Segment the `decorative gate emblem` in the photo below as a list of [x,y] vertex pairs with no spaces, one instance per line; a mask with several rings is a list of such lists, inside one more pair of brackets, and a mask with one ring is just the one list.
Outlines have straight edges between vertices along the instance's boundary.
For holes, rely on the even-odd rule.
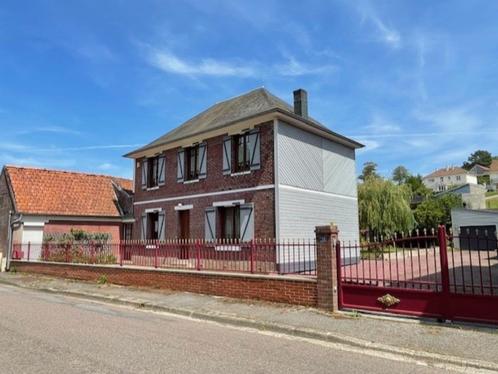
[[399,299],[389,294],[387,294],[383,296],[378,298],[377,300],[387,308],[397,304],[401,301]]

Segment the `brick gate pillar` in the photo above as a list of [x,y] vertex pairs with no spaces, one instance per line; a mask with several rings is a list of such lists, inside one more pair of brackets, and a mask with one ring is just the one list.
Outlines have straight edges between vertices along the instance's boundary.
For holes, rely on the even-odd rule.
[[336,225],[331,224],[326,226],[317,226],[315,230],[317,247],[317,307],[331,311],[338,311],[337,266],[336,240],[338,239],[338,229]]

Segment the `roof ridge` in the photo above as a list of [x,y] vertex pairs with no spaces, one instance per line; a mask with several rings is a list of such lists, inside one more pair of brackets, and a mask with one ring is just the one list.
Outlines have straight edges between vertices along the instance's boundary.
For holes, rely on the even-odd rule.
[[97,173],[93,172],[85,172],[81,171],[69,170],[42,167],[32,166],[17,165],[9,164],[5,164],[4,166],[7,170],[8,168],[21,169],[36,170],[53,172],[70,174],[74,174],[90,176],[111,178],[127,180],[128,181],[132,181],[132,179],[123,177],[106,174]]

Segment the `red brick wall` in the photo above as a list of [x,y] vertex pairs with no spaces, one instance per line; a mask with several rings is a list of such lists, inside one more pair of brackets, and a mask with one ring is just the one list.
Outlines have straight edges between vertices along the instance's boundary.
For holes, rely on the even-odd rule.
[[[274,184],[274,162],[273,123],[266,123],[258,126],[261,132],[260,142],[261,158],[261,168],[246,175],[232,176],[223,175],[222,169],[223,157],[223,136],[207,139],[207,178],[191,184],[177,183],[177,149],[166,150],[166,184],[155,190],[145,191],[141,189],[141,165],[136,171],[136,185],[135,202],[154,199],[167,198],[253,187]],[[275,238],[275,204],[274,189],[264,190],[196,198],[188,198],[166,202],[135,205],[134,215],[138,223],[134,225],[133,239],[140,239],[140,218],[144,210],[150,208],[163,208],[166,213],[166,238],[172,238],[177,237],[179,230],[178,214],[173,207],[181,203],[185,205],[191,204],[195,207],[190,212],[190,237],[195,238],[204,238],[204,210],[216,201],[220,201],[244,199],[246,203],[254,202],[255,206],[254,216],[255,228],[255,238]]]
[[273,155],[274,151],[273,134],[273,123],[268,123],[258,126],[261,132],[260,137],[261,168],[246,175],[232,176],[223,175],[223,147],[222,143],[224,136],[220,136],[212,138],[206,140],[207,146],[207,177],[195,183],[186,184],[182,183],[177,183],[177,155],[178,149],[173,149],[165,151],[166,161],[166,176],[165,185],[153,190],[148,191],[141,188],[141,169],[142,163],[136,170],[135,202],[146,200],[211,192],[253,187],[260,185],[274,184],[274,168]]
[[78,229],[94,233],[110,233],[112,241],[120,241],[120,233],[121,223],[117,222],[90,222],[68,221],[50,221],[44,225],[44,234],[63,233],[69,233],[71,229]]
[[[140,239],[140,218],[145,209],[150,208],[159,208],[164,209],[166,216],[166,238],[176,238],[179,234],[179,221],[178,212],[173,209],[179,202],[184,205],[193,204],[193,209],[189,210],[190,218],[190,234],[191,238],[204,238],[205,222],[205,209],[212,206],[213,202],[218,201],[223,201],[240,199],[244,199],[246,203],[254,202],[254,229],[256,238],[274,238],[275,234],[274,193],[274,189],[265,190],[215,196],[211,196],[192,199],[176,200],[171,202],[157,203],[135,206],[134,213],[137,220],[138,224],[134,225],[134,239]],[[221,225],[218,221],[216,229],[218,233]]]
[[252,299],[308,306],[316,306],[317,294],[316,280],[310,279],[303,279],[287,278],[280,276],[262,276],[215,273],[134,269],[114,267],[78,265],[38,263],[31,263],[19,261],[13,261],[11,266],[15,267],[17,271],[34,273],[95,282],[102,275],[106,275],[110,283],[128,286],[139,286],[230,297],[242,299]]

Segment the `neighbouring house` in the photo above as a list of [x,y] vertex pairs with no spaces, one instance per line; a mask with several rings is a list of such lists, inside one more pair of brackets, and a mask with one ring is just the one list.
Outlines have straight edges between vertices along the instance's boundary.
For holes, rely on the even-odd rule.
[[489,176],[489,189],[496,190],[498,186],[498,159],[493,159],[491,164],[487,167],[479,164],[474,165],[469,172],[477,177],[484,176]]
[[439,169],[431,173],[423,178],[423,182],[426,187],[436,192],[445,191],[450,188],[461,185],[468,184],[477,184],[477,177],[468,171],[460,167],[447,167],[445,168]]
[[464,207],[470,209],[486,209],[486,193],[487,189],[484,185],[467,183],[463,185],[451,187],[444,191],[438,192],[434,195],[437,197],[443,196],[447,194],[452,194],[461,196]]
[[460,208],[455,208],[451,210],[452,226],[455,237],[454,244],[455,248],[459,249],[482,250],[488,250],[492,253],[493,257],[496,255],[497,247],[498,211],[494,210],[476,210]]
[[134,159],[135,177],[135,191],[134,212],[137,224],[133,233],[135,239],[202,238],[207,240],[222,239],[250,240],[275,238],[280,241],[291,238],[314,238],[315,226],[333,222],[339,226],[342,240],[358,240],[359,233],[357,193],[355,166],[355,150],[363,146],[359,143],[334,132],[308,116],[307,92],[301,89],[294,91],[294,107],[289,105],[262,87],[242,95],[217,103],[161,137],[124,156]]
[[9,222],[18,222],[11,231],[11,242],[20,244],[33,243],[31,247],[31,258],[35,258],[39,254],[44,236],[68,233],[74,228],[92,233],[108,233],[111,241],[118,241],[123,238],[131,239],[131,233],[133,220],[133,186],[131,180],[101,175],[26,167],[4,166],[0,175],[0,251],[5,257],[9,244]]

